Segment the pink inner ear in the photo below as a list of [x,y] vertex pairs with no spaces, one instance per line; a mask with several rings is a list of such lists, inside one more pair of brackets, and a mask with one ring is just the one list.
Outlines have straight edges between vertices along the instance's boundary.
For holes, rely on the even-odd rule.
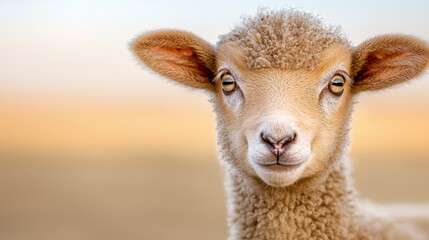
[[404,51],[400,49],[394,48],[396,49],[387,49],[377,50],[369,53],[365,62],[361,69],[357,74],[356,79],[369,79],[375,75],[379,74],[385,70],[388,70],[392,77],[400,73],[393,70],[396,68],[399,68],[410,63],[407,60],[414,54]]
[[388,62],[393,63],[391,62],[399,63],[404,60],[408,57],[412,55],[410,52],[402,51],[399,49],[385,49],[381,50],[378,50],[371,53],[369,55],[367,58],[367,64],[377,64],[377,62],[383,60],[383,62]]
[[213,73],[204,63],[197,54],[195,49],[191,47],[183,46],[175,47],[157,46],[150,48],[150,51],[154,53],[156,61],[162,62],[162,64],[166,64],[171,70],[176,71],[177,74],[184,73],[195,75],[205,78],[212,78]]
[[156,52],[159,54],[161,54],[167,56],[181,58],[189,58],[194,56],[195,55],[195,51],[193,48],[189,47],[177,47],[173,48],[169,47],[161,47],[157,46],[151,48],[151,51]]

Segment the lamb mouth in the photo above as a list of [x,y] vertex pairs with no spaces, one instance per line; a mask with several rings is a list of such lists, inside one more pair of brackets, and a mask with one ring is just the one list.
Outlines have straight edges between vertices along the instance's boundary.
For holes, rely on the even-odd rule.
[[292,170],[297,168],[305,162],[305,160],[302,161],[286,162],[266,163],[258,163],[259,166],[270,171],[285,171]]

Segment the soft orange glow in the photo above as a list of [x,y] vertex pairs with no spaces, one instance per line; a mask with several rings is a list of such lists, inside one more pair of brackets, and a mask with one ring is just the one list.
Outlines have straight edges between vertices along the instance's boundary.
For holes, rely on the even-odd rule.
[[20,106],[13,105],[5,106],[0,106],[0,149],[13,149],[21,151],[50,151],[71,153],[76,152],[103,153],[121,152],[160,153],[169,154],[174,153],[178,154],[191,153],[199,154],[214,151],[215,143],[214,120],[209,107],[205,109],[188,109],[180,106],[168,107],[126,105],[82,104],[65,105],[39,104],[20,105]]
[[[373,109],[371,110],[361,111],[357,113],[352,126],[352,155],[361,156],[371,156],[376,157],[385,156],[390,157],[394,156],[411,157],[424,157],[428,158],[429,154],[428,144],[429,140],[429,111],[410,111],[405,109],[389,110],[377,110]],[[382,158],[373,160],[383,160]]]

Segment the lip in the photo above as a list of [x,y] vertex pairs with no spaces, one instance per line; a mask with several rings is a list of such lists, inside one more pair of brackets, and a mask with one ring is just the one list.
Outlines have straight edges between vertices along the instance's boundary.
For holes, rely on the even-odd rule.
[[268,163],[270,164],[257,163],[260,167],[270,171],[280,172],[281,171],[288,171],[293,170],[299,167],[304,161],[296,161],[298,162],[293,162],[285,164],[283,163]]

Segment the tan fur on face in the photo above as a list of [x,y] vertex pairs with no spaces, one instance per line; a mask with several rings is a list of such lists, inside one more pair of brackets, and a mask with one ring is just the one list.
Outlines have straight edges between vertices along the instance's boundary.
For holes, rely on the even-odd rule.
[[230,33],[220,36],[219,46],[229,42],[235,43],[241,47],[244,53],[245,60],[249,68],[279,68],[295,70],[302,69],[313,70],[319,60],[321,52],[333,44],[340,43],[348,45],[348,41],[341,32],[340,28],[326,25],[320,19],[309,14],[293,10],[284,10],[272,11],[261,8],[254,17],[245,17],[241,25],[234,28]]
[[[350,89],[350,81],[346,86],[346,90],[341,98],[332,97],[334,96],[325,88],[338,69],[350,74],[351,54],[347,46],[339,44],[332,46],[321,53],[320,60],[314,71],[301,70],[297,71],[278,69],[249,69],[245,63],[240,47],[229,42],[218,49],[218,69],[229,69],[235,77],[240,89],[241,94],[234,97],[242,97],[240,111],[233,111],[226,101],[233,96],[224,96],[220,89],[221,83],[217,82],[218,93],[215,101],[220,105],[218,114],[228,134],[229,147],[239,162],[233,162],[234,167],[243,171],[252,176],[256,176],[255,170],[249,165],[248,148],[255,148],[260,146],[249,145],[252,139],[245,140],[244,132],[255,131],[271,116],[290,118],[291,122],[281,122],[277,131],[282,131],[288,124],[295,125],[298,131],[298,138],[307,142],[301,142],[305,149],[312,149],[309,161],[305,163],[305,167],[298,172],[290,179],[283,178],[278,184],[290,184],[301,178],[311,176],[325,169],[327,162],[335,160],[332,156],[343,155],[335,153],[342,149],[342,145],[345,140],[346,132],[343,128],[349,116],[351,98]],[[333,99],[333,103],[324,103],[326,98]],[[258,142],[259,135],[255,133]],[[334,149],[330,146],[340,146]],[[325,104],[333,105],[325,107]]]

